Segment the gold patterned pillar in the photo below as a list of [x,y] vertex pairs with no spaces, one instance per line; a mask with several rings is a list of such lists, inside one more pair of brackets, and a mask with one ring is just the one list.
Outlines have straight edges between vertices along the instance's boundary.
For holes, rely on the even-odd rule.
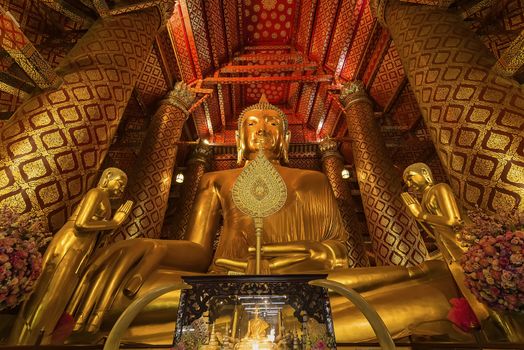
[[353,82],[345,85],[341,91],[340,100],[345,107],[345,111],[348,127],[349,135],[352,140],[353,157],[369,232],[372,242],[372,247],[376,257],[377,265],[397,265],[406,266],[419,264],[424,261],[427,256],[427,250],[414,220],[407,210],[400,198],[402,190],[400,177],[394,168],[381,136],[379,128],[375,121],[371,100],[369,99],[361,82]]
[[55,231],[62,226],[74,207],[90,187],[98,174],[98,170],[106,154],[138,77],[147,58],[161,20],[158,10],[152,8],[144,11],[98,20],[67,55],[57,69],[58,74],[63,78],[63,83],[58,89],[45,91],[30,98],[22,104],[9,120],[4,123],[0,131],[0,203],[8,205],[21,213],[30,212],[47,217],[50,228]]
[[328,138],[319,143],[319,148],[322,154],[322,166],[324,174],[327,176],[333,190],[344,224],[345,228],[348,233],[349,238],[347,242],[349,267],[364,267],[370,265],[366,254],[362,236],[362,226],[358,220],[356,212],[356,207],[351,195],[351,191],[347,183],[342,177],[342,171],[344,168],[344,161],[342,156],[338,151],[338,145],[335,140]]
[[208,142],[200,140],[187,163],[187,167],[184,173],[184,180],[181,191],[181,196],[177,201],[177,205],[173,217],[163,225],[167,226],[164,232],[164,236],[169,239],[183,239],[185,234],[189,218],[198,187],[201,179],[209,165],[209,160],[213,152],[212,148]]
[[389,29],[435,147],[454,191],[468,209],[477,206],[493,213],[499,209],[524,208],[524,91],[518,82],[497,73],[497,69],[493,69],[496,59],[475,34],[467,28],[459,14],[428,6],[402,4],[397,0],[372,0],[372,7],[379,20]]
[[132,213],[124,226],[118,231],[118,236],[114,239],[121,239],[142,237],[159,238],[167,207],[169,191],[171,184],[174,166],[176,161],[177,143],[180,137],[184,123],[189,115],[189,110],[195,98],[195,94],[184,83],[178,82],[170,93],[161,102],[151,121],[149,128],[137,160],[134,174],[130,174],[130,185],[127,193],[130,200],[134,202]]

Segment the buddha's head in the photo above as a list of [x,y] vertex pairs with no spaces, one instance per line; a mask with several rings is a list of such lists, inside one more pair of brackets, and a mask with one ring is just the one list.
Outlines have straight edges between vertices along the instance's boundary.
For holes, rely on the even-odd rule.
[[243,160],[251,160],[255,158],[262,144],[264,148],[264,153],[269,160],[277,160],[281,159],[287,163],[288,161],[288,150],[290,138],[290,134],[288,127],[287,117],[283,111],[268,102],[263,94],[258,104],[247,107],[241,114],[238,121],[238,129],[236,133],[237,152],[238,152],[237,163],[241,164]]
[[111,199],[116,199],[121,198],[124,192],[125,188],[127,184],[127,175],[121,170],[117,168],[111,167],[104,170],[98,184],[98,187],[106,191]]
[[426,187],[433,184],[434,180],[429,166],[424,163],[414,163],[405,168],[403,174],[403,178],[405,183],[408,187],[414,191],[418,192],[422,192]]

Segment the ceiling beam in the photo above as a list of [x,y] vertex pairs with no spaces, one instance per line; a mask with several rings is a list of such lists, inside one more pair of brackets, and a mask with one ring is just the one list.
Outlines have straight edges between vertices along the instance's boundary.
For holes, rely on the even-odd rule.
[[65,16],[74,22],[79,24],[83,28],[88,28],[94,23],[94,19],[88,13],[77,8],[73,6],[69,3],[63,0],[42,0],[40,1],[48,7]]
[[[159,56],[159,63],[169,90],[170,90],[174,87],[174,83],[173,78],[170,73],[169,66],[164,52],[163,51],[159,42],[159,38],[160,33],[155,37],[155,41],[153,47],[153,48],[157,53],[158,58]],[[164,28],[166,30],[167,30],[165,26]]]
[[22,99],[26,99],[34,89],[35,87],[21,80],[3,72],[0,72],[0,91],[2,91],[15,96],[19,96]]
[[233,74],[238,73],[249,73],[272,72],[288,72],[310,70],[314,71],[319,67],[314,63],[310,64],[296,64],[274,65],[232,65],[226,66],[216,71],[220,74],[221,73]]
[[269,61],[267,60],[274,61],[286,61],[291,60],[296,61],[304,57],[299,53],[288,53],[286,54],[244,54],[233,58],[234,61]]
[[247,51],[269,50],[292,50],[292,47],[289,45],[258,45],[256,46],[248,46],[244,47],[244,50]]
[[504,50],[502,54],[494,65],[493,70],[506,77],[511,77],[517,73],[524,65],[524,55],[522,54],[524,51],[524,29],[511,44],[509,47]]
[[404,75],[402,79],[393,93],[386,104],[383,111],[382,116],[385,116],[390,113],[393,108],[396,104],[398,100],[399,97],[403,91],[407,84],[408,80],[406,75]]
[[330,82],[334,79],[332,75],[303,75],[299,76],[270,76],[248,77],[211,77],[203,79],[203,83],[208,84],[248,84],[264,82],[281,83],[298,82],[305,83],[309,83]]
[[44,89],[61,86],[62,80],[55,72],[46,60],[42,56],[31,42],[22,31],[19,25],[9,12],[0,6],[0,30],[3,34],[0,39],[0,45],[26,73],[38,88]]
[[217,91],[219,103],[219,107],[221,118],[221,122],[222,130],[224,130],[226,126],[226,117],[224,101],[222,89],[222,85],[221,84],[217,84]]
[[374,53],[371,57],[371,59],[368,64],[368,68],[362,79],[367,89],[370,89],[373,84],[377,74],[378,74],[380,68],[384,61],[384,58],[388,52],[392,41],[392,39],[388,32],[384,31],[382,33]]
[[354,80],[362,80],[367,68],[367,66],[372,55],[379,40],[380,35],[382,30],[381,26],[376,19],[375,19],[371,30],[367,38],[366,45],[364,51],[359,60],[358,66],[354,75]]
[[498,0],[482,0],[478,1],[472,2],[462,6],[462,10],[460,13],[463,19],[466,19],[475,15],[479,13],[487,8],[494,6],[495,4]]
[[457,0],[401,0],[401,2],[416,4],[428,5],[443,8],[447,8]]

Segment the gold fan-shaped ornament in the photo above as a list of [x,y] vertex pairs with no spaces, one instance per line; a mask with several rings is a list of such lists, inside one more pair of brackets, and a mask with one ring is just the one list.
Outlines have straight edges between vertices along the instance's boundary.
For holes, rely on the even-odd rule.
[[276,169],[265,156],[262,147],[255,159],[249,163],[245,167],[236,180],[232,190],[232,196],[235,206],[243,213],[250,216],[254,219],[256,232],[256,274],[260,274],[261,237],[263,228],[262,219],[276,212],[282,208],[287,198],[287,188],[285,183],[281,176]]

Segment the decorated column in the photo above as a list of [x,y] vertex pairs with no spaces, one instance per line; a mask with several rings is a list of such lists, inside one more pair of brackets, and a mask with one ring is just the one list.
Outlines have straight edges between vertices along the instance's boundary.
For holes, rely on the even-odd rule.
[[152,8],[141,11],[98,20],[82,38],[58,66],[57,71],[63,82],[58,89],[44,91],[26,100],[0,130],[0,203],[11,207],[21,213],[31,212],[47,217],[50,228],[55,231],[61,227],[72,212],[73,208],[92,185],[117,129],[118,125],[149,52],[162,19],[158,9]]
[[396,0],[375,0],[370,2],[375,14],[390,32],[437,152],[454,192],[468,209],[477,206],[493,213],[500,209],[524,208],[524,91],[518,82],[499,74],[500,70],[495,58],[483,44],[478,36],[470,30],[458,14],[431,6],[406,4]]
[[187,164],[187,167],[184,173],[184,180],[181,191],[181,195],[177,202],[173,217],[169,221],[166,219],[164,234],[165,237],[171,239],[183,239],[185,234],[190,214],[200,181],[209,165],[209,159],[213,152],[212,148],[208,142],[200,140],[196,146]]
[[399,265],[404,266],[415,265],[424,261],[427,256],[427,250],[414,220],[401,200],[400,195],[402,189],[400,177],[394,168],[381,136],[379,128],[375,121],[371,100],[369,99],[361,82],[354,82],[345,85],[342,90],[340,99],[345,108],[345,113],[348,125],[349,136],[352,140],[352,148],[356,171],[369,232],[372,242],[372,248],[375,254],[377,265]]
[[319,148],[322,154],[322,166],[324,174],[327,176],[338,204],[345,228],[348,233],[349,237],[347,244],[349,267],[358,267],[369,266],[369,261],[366,255],[364,244],[362,236],[363,229],[357,217],[356,208],[354,201],[351,195],[351,191],[347,183],[342,177],[342,171],[344,168],[344,161],[342,156],[338,151],[338,145],[335,140],[328,138],[319,143]]
[[183,83],[177,83],[174,88],[161,102],[151,121],[149,128],[137,160],[134,174],[130,174],[130,185],[127,193],[130,200],[134,202],[132,213],[124,226],[119,231],[116,239],[134,238],[138,237],[159,238],[167,207],[169,191],[171,184],[177,151],[177,142],[180,137],[183,126],[189,114],[189,110],[195,98],[195,94]]

